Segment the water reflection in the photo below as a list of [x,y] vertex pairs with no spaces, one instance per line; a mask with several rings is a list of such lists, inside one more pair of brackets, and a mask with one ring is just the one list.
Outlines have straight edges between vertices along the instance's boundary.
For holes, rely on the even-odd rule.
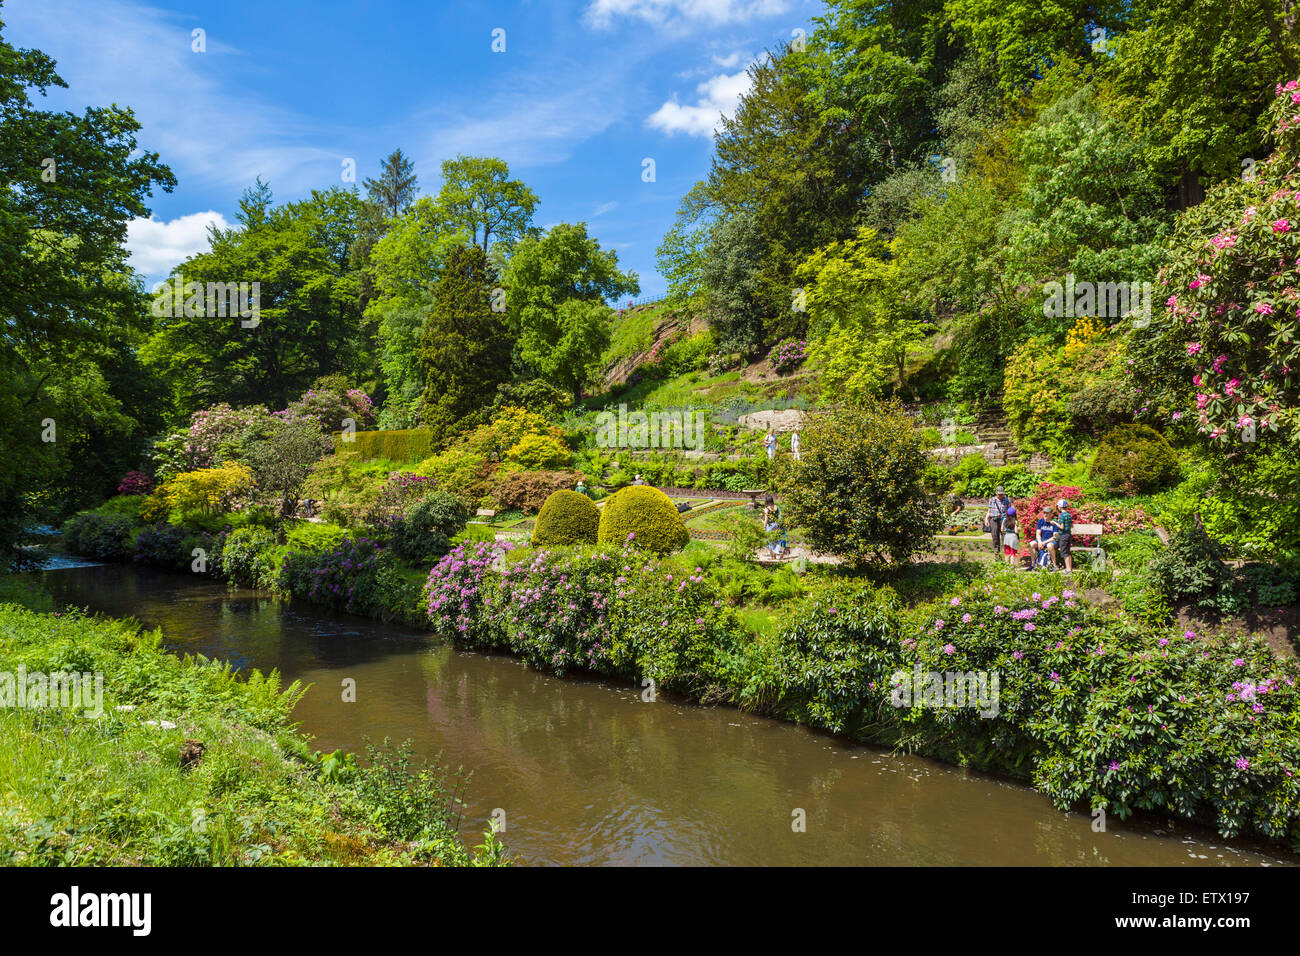
[[[1029,789],[917,758],[895,756],[726,708],[704,709],[671,700],[643,703],[636,688],[597,681],[558,680],[524,668],[513,659],[456,651],[414,631],[277,601],[259,592],[234,591],[190,578],[111,564],[43,573],[58,602],[138,619],[163,630],[168,647],[283,674],[313,684],[295,714],[322,750],[362,750],[364,738],[412,739],[418,752],[473,770],[463,830],[475,843],[493,810],[506,811],[506,843],[514,856],[537,864],[950,865],[1214,865],[1294,862],[1266,849],[1224,846],[1205,831],[1178,827],[1164,835],[1111,821],[1108,833],[1093,833],[1088,816],[1055,812],[1045,798]],[[355,680],[356,703],[343,702],[343,680]],[[806,813],[806,833],[791,829],[795,810]]]

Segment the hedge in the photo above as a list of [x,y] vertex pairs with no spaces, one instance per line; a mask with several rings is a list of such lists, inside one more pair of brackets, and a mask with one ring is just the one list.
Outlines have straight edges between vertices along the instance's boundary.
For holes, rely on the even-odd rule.
[[335,447],[338,452],[360,460],[384,459],[399,462],[421,462],[433,454],[433,433],[427,429],[402,429],[359,432],[353,433],[350,441],[344,440],[341,432],[334,432]]

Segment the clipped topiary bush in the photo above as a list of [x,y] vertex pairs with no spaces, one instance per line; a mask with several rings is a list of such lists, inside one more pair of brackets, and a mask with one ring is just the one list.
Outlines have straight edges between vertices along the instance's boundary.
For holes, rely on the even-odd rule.
[[563,489],[554,492],[546,499],[537,517],[531,544],[536,547],[556,547],[597,541],[601,517],[600,509],[585,495],[572,490]]
[[1131,494],[1157,490],[1170,484],[1178,477],[1178,456],[1163,436],[1147,425],[1132,424],[1117,427],[1106,436],[1098,450],[1092,466],[1091,475],[1112,491],[1122,490]]
[[622,545],[631,537],[638,546],[660,553],[678,550],[686,545],[690,537],[682,519],[672,501],[659,489],[648,486],[630,486],[619,491],[609,498],[601,512],[598,531],[598,542]]

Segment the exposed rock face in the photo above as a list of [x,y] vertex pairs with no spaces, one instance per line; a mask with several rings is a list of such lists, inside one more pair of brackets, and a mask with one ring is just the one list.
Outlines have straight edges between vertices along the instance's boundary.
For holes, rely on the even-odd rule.
[[766,431],[770,428],[777,432],[791,431],[802,427],[806,417],[806,413],[797,409],[784,409],[747,413],[739,416],[738,422],[741,426],[751,430]]

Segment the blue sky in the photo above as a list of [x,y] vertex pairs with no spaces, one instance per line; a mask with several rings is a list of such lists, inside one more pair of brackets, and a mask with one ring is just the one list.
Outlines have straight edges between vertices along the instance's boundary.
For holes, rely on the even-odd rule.
[[[641,276],[642,296],[664,292],[653,253],[684,192],[708,171],[712,128],[746,88],[745,66],[818,16],[818,0],[539,0],[423,3],[413,0],[158,2],[127,0],[5,0],[0,12],[8,42],[51,54],[71,89],[52,91],[47,106],[73,110],[115,102],[132,108],[144,126],[138,140],[170,165],[180,181],[174,193],[154,195],[151,220],[131,224],[132,263],[152,284],[186,256],[203,248],[207,222],[231,223],[241,191],[261,174],[279,202],[302,198],[312,189],[341,184],[344,159],[356,160],[357,182],[377,173],[380,159],[399,145],[416,164],[421,192],[436,193],[441,161],[458,153],[499,156],[540,195],[536,224],[586,221],[595,236]],[[492,52],[493,30],[504,30],[505,52]],[[655,160],[655,182],[641,178],[645,158]],[[203,29],[206,52],[194,52],[193,30]]]

